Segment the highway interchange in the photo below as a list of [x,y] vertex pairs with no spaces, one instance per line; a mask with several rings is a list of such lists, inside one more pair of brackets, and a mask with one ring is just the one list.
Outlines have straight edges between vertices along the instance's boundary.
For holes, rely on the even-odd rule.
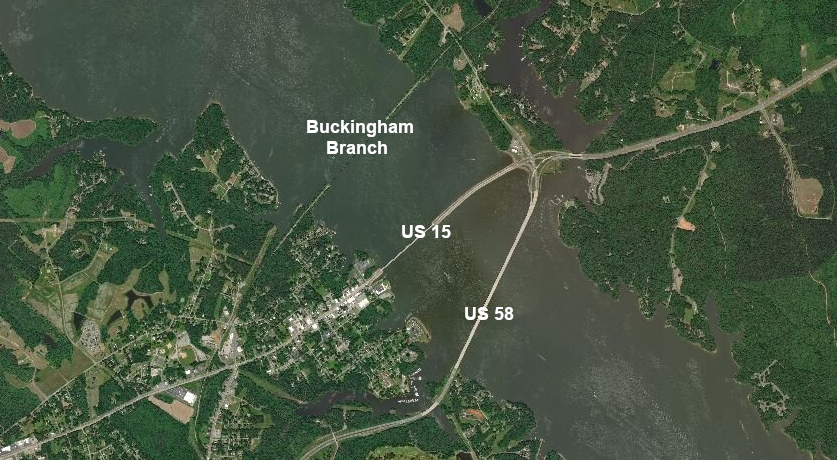
[[[608,151],[595,153],[575,153],[563,150],[543,150],[533,154],[520,134],[497,113],[512,136],[512,151],[506,152],[514,159],[511,163],[468,189],[454,201],[432,221],[431,225],[438,225],[478,191],[514,170],[521,169],[528,173],[530,196],[528,209],[525,217],[485,300],[483,306],[489,305],[533,213],[538,201],[541,167],[551,161],[577,159],[585,161],[606,159],[655,148],[662,144],[719,127],[762,111],[793,94],[837,67],[837,58],[816,69],[806,72],[801,79],[791,85],[776,92],[749,108],[732,114],[724,118],[703,124],[689,126],[679,131]],[[476,319],[466,340],[439,393],[424,410],[395,421],[361,429],[349,430],[322,437],[312,443],[301,456],[301,460],[311,459],[325,448],[353,438],[367,436],[410,423],[427,416],[439,406],[446,396],[457,374],[472,340],[482,322]],[[283,343],[258,355],[158,388],[136,396],[123,404],[84,423],[39,441],[40,445],[82,430],[121,410],[146,398],[166,391],[171,388],[210,377],[217,374],[266,357],[287,344]],[[379,279],[385,269],[409,249],[419,239],[414,239],[372,276],[370,282]],[[472,71],[477,74],[477,70],[469,60]],[[7,458],[0,453],[0,459]],[[370,283],[365,283],[360,290]]]
[[[458,207],[482,188],[492,183],[514,169],[523,169],[529,173],[530,199],[527,213],[509,250],[502,266],[483,305],[488,306],[536,206],[539,192],[540,167],[552,160],[559,160],[579,159],[584,161],[606,159],[644,150],[655,148],[661,144],[706,131],[740,120],[748,116],[762,111],[803,88],[837,68],[837,58],[817,69],[805,73],[801,79],[791,85],[776,92],[751,107],[710,123],[689,126],[682,130],[605,152],[595,153],[576,153],[560,150],[543,150],[533,154],[523,140],[521,135],[503,120],[506,127],[512,135],[512,151],[507,152],[513,159],[512,163],[476,184],[460,196],[433,221],[434,225],[440,223]],[[333,433],[318,439],[303,453],[299,460],[309,460],[325,448],[350,439],[367,436],[411,423],[429,415],[440,405],[446,396],[459,370],[462,361],[481,322],[478,318],[474,323],[466,340],[439,393],[424,410],[398,420],[360,429],[344,431],[338,434]],[[412,240],[402,251],[397,254],[393,261],[413,245],[418,240]]]

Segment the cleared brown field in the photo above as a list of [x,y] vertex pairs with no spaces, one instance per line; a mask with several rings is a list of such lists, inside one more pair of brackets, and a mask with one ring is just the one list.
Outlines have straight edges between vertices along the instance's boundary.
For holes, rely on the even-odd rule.
[[461,8],[458,3],[453,5],[451,12],[441,18],[441,22],[446,26],[458,32],[462,31],[465,25],[462,15]]
[[819,203],[823,195],[823,188],[820,182],[814,178],[803,178],[797,177],[795,181],[796,195],[796,204],[799,214],[806,216],[816,216],[819,212]]
[[151,395],[148,400],[180,422],[185,424],[188,423],[194,413],[194,409],[186,404],[178,400],[176,400],[171,403],[166,403]]
[[10,130],[13,137],[20,139],[27,137],[35,131],[36,127],[36,123],[32,120],[22,120],[10,123],[2,120],[0,120],[0,130],[6,131]]
[[11,173],[14,167],[15,162],[16,158],[14,156],[10,156],[1,146],[0,148],[0,164],[2,164],[4,173],[7,174]]

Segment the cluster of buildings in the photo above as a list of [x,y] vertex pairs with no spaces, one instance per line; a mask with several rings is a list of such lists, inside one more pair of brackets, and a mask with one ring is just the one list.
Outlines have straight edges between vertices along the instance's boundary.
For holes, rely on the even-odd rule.
[[[356,315],[371,303],[365,292],[358,287],[345,288],[340,298],[335,299],[329,295],[324,297],[325,303],[320,305],[316,311],[322,311],[320,315],[310,312],[296,312],[288,318],[288,330],[291,336],[295,337],[308,332],[315,332],[319,330],[321,321],[328,324],[337,319],[351,315]],[[385,292],[386,288],[382,288],[381,293]],[[384,284],[382,281],[379,286]]]
[[29,437],[18,441],[7,446],[0,448],[0,458],[15,458],[19,455],[29,454],[33,454],[38,450],[39,446],[37,439],[33,437]]
[[171,389],[166,392],[176,399],[181,401],[186,404],[193,407],[197,399],[197,395],[194,393],[183,387],[176,387]]

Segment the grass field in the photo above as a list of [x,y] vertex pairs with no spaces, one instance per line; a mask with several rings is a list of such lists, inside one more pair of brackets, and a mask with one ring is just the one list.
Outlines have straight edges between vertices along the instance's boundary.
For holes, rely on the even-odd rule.
[[41,179],[32,181],[23,187],[7,189],[2,192],[8,204],[17,216],[26,217],[42,217],[61,218],[70,204],[70,200],[78,185],[74,172],[67,165],[56,165],[50,175]]
[[83,353],[77,349],[74,350],[71,362],[65,361],[58,369],[50,367],[38,373],[36,381],[36,385],[41,392],[46,395],[50,395],[56,391],[70,380],[84,372],[93,365],[92,361]]
[[443,459],[435,455],[426,453],[419,449],[414,447],[380,447],[371,452],[368,458],[370,460],[452,460],[456,457],[450,457],[447,459]]
[[674,92],[681,91],[694,91],[696,83],[696,71],[695,64],[689,60],[685,60],[676,62],[668,69],[659,82],[659,87],[664,91]]
[[632,14],[636,14],[641,13],[642,9],[639,3],[648,3],[638,0],[582,0],[587,6],[598,6],[610,10]]

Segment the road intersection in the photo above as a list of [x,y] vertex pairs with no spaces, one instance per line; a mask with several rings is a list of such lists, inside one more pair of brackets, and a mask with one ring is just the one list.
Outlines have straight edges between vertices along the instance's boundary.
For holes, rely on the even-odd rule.
[[[661,144],[673,141],[683,137],[717,128],[762,111],[810,84],[837,68],[837,58],[815,70],[806,72],[800,80],[768,97],[751,107],[710,123],[690,126],[682,130],[627,146],[600,153],[576,153],[560,150],[543,150],[533,154],[518,132],[511,127],[503,120],[505,125],[512,135],[512,152],[507,152],[514,160],[511,164],[478,183],[458,198],[434,220],[432,224],[438,224],[478,190],[498,179],[514,169],[524,169],[529,172],[530,196],[529,208],[513,243],[485,301],[483,306],[488,306],[534,210],[536,206],[539,192],[540,166],[554,160],[580,159],[584,161],[606,159],[656,147]],[[411,423],[427,416],[439,406],[446,396],[459,370],[460,365],[481,322],[478,318],[472,327],[456,361],[450,371],[441,390],[426,409],[401,419],[365,428],[335,433],[317,439],[301,456],[299,460],[308,460],[327,447],[354,438],[367,436]],[[396,257],[398,257],[418,240],[413,240]]]
[[638,151],[654,148],[661,144],[669,142],[691,135],[711,130],[742,119],[750,115],[760,112],[793,94],[837,68],[837,58],[814,70],[806,72],[801,79],[789,86],[778,91],[749,108],[731,114],[724,118],[707,123],[689,126],[680,131],[657,137],[619,148],[599,153],[577,153],[561,150],[541,150],[536,156],[543,161],[547,159],[569,160],[567,159],[597,160],[606,159]]
[[[534,211],[539,197],[539,166],[551,160],[579,159],[584,161],[605,159],[656,147],[661,144],[706,131],[734,122],[761,111],[786,98],[837,68],[837,58],[817,69],[805,73],[800,80],[768,97],[749,108],[712,122],[688,127],[680,131],[601,153],[576,153],[560,150],[543,150],[533,154],[519,133],[501,119],[512,135],[514,152],[508,152],[514,159],[512,163],[476,184],[461,195],[432,221],[432,225],[438,225],[475,193],[515,169],[523,169],[529,173],[530,202],[526,215],[484,302],[485,307],[490,303]],[[442,403],[458,373],[460,366],[481,323],[476,319],[466,340],[439,393],[424,410],[397,420],[366,428],[330,434],[315,441],[301,456],[301,460],[308,460],[327,447],[349,439],[366,436],[411,423],[429,415]],[[269,356],[291,343],[285,342],[250,358],[240,360],[201,374],[145,392],[128,401],[81,424],[38,441],[39,446],[85,429],[123,409],[146,398],[184,384],[201,380]],[[383,270],[410,248],[418,239],[414,239],[358,289],[363,289],[382,276]]]

